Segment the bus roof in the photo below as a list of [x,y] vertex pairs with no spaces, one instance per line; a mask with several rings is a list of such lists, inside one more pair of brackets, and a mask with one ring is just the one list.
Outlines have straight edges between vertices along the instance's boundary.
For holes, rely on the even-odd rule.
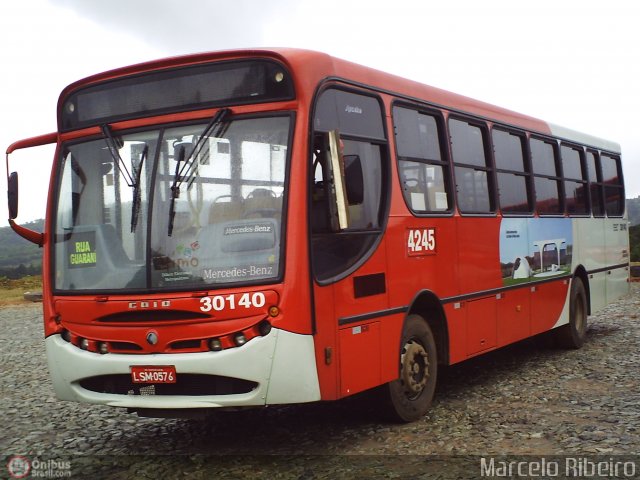
[[337,79],[356,85],[364,86],[408,100],[444,108],[459,113],[469,114],[494,122],[525,129],[534,133],[553,136],[568,141],[619,154],[621,150],[619,143],[606,140],[547,122],[484,102],[334,57],[324,53],[300,49],[279,48],[275,49],[249,49],[212,52],[165,58],[108,71],[77,81],[64,89],[60,97],[59,106],[74,89],[124,76],[141,74],[149,71],[201,64],[224,59],[255,58],[274,58],[289,66],[295,79],[299,98],[309,100],[316,90],[318,83],[326,79]]

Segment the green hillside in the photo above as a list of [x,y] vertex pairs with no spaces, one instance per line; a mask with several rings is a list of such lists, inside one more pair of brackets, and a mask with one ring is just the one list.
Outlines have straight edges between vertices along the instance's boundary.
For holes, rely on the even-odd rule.
[[[40,274],[42,261],[42,249],[19,236],[9,227],[0,228],[0,277],[15,278],[20,278],[26,275]],[[24,226],[42,233],[44,227],[44,220],[36,220],[36,221],[25,223]]]

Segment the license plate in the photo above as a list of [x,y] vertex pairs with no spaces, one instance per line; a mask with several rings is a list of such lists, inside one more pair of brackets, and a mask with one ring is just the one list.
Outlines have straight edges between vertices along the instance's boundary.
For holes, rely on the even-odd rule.
[[131,375],[133,383],[147,383],[151,384],[166,383],[176,383],[177,376],[175,366],[131,366]]

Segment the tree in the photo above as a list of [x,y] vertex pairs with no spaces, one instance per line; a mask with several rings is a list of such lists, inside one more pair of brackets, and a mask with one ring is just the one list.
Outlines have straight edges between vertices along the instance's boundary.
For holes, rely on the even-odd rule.
[[630,227],[629,231],[630,243],[630,256],[632,262],[640,262],[640,225]]

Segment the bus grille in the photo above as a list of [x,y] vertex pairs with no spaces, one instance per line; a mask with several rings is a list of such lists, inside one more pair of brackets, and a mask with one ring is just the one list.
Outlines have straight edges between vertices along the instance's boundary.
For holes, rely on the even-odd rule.
[[181,395],[192,396],[244,394],[252,391],[259,385],[255,382],[241,379],[220,376],[201,374],[178,374],[176,383],[170,384],[147,384],[133,383],[129,374],[112,374],[86,378],[79,382],[82,387],[93,392],[124,395]]

